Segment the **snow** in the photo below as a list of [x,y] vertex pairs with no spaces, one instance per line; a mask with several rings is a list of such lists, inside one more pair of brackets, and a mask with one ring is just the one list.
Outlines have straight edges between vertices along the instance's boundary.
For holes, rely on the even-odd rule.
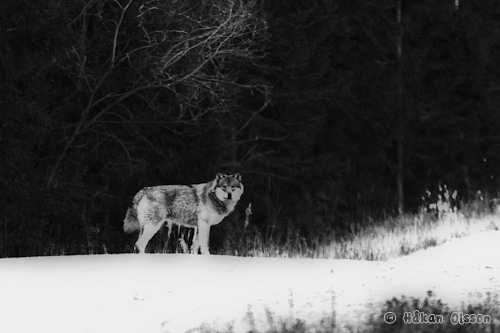
[[500,231],[491,231],[460,239],[404,257],[385,262],[266,258],[248,258],[225,256],[205,256],[162,254],[135,255],[131,254],[0,259],[0,332],[199,332],[206,328],[223,330],[230,327],[235,332],[264,331],[279,320],[300,319],[311,325],[334,315],[339,329],[360,325],[388,299],[402,296],[424,298],[429,290],[449,306],[461,306],[462,302],[478,302],[485,299],[488,292],[498,296],[500,289]]

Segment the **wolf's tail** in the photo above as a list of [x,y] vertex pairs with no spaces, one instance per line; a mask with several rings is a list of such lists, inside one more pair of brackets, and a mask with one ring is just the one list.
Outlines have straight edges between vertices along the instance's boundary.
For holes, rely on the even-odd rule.
[[123,228],[126,233],[131,233],[136,232],[140,230],[140,225],[137,216],[137,211],[134,204],[134,206],[130,207],[127,211],[126,218],[125,216]]
[[146,189],[142,189],[135,196],[134,195],[132,207],[128,208],[124,222],[123,228],[126,233],[132,233],[136,232],[140,230],[140,224],[138,220],[137,213],[137,207],[145,192],[143,191]]

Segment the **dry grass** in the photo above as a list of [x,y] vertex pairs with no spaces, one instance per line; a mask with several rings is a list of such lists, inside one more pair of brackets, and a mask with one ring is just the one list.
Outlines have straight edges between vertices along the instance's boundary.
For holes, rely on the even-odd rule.
[[418,250],[441,244],[455,238],[459,238],[492,229],[498,229],[498,223],[491,214],[469,218],[461,213],[446,213],[435,221],[423,214],[393,218],[374,225],[363,228],[360,232],[340,238],[340,242],[331,242],[320,247],[318,257],[326,258],[376,260],[385,260],[409,254]]
[[312,239],[307,240],[301,236],[299,231],[289,227],[287,232],[278,236],[270,237],[264,237],[255,229],[251,229],[240,235],[228,235],[222,253],[229,255],[264,257],[314,258],[337,259],[385,260],[410,254],[418,250],[442,244],[450,240],[490,230],[497,230],[500,226],[498,214],[476,203],[466,206],[461,210],[441,212],[421,213],[396,217],[391,217],[378,221],[371,221],[359,224],[354,224],[350,231],[340,234],[333,232],[324,232],[318,231],[316,236]]

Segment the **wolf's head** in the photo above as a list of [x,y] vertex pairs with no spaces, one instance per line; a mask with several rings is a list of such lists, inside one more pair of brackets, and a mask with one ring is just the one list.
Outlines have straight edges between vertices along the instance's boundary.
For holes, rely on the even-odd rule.
[[227,175],[218,173],[215,180],[215,187],[214,191],[218,199],[222,201],[235,201],[235,202],[239,200],[244,191],[244,187],[242,183],[241,176],[239,173],[232,175]]

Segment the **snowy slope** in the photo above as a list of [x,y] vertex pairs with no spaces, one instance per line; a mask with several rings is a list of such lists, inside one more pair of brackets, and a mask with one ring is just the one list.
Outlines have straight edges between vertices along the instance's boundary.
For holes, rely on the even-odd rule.
[[278,259],[217,256],[167,255],[158,254],[140,255],[133,254],[0,259],[0,332],[200,332],[200,326],[222,329],[231,325],[234,332],[245,332],[254,327],[263,331],[280,318],[302,319],[312,324],[334,313],[339,327],[361,324],[374,310],[374,306],[388,299],[403,295],[424,298],[429,289],[450,306],[460,306],[460,302],[478,301],[484,298],[487,292],[500,293],[500,232],[492,231],[461,239],[402,258],[386,262],[369,262],[345,260]]

